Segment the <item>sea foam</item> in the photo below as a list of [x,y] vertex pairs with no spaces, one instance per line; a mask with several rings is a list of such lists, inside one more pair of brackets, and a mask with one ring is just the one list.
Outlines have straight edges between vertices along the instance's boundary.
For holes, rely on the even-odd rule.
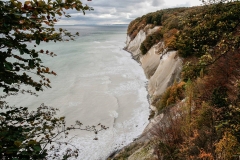
[[[28,106],[32,109],[36,109],[43,101],[47,106],[56,107],[60,109],[59,116],[65,116],[67,121],[67,125],[74,124],[75,120],[79,120],[85,125],[96,125],[100,123],[110,128],[97,134],[98,140],[94,140],[95,134],[91,132],[70,132],[69,138],[74,146],[80,149],[78,160],[92,160],[105,159],[111,153],[119,149],[133,141],[143,130],[147,124],[149,112],[149,106],[147,98],[147,92],[145,87],[147,80],[142,69],[138,63],[132,59],[130,54],[123,50],[127,27],[107,27],[97,26],[91,27],[71,26],[69,29],[85,34],[72,42],[62,43],[46,43],[43,47],[58,54],[58,56],[50,60],[44,57],[46,65],[58,73],[57,77],[51,77],[52,85],[52,89],[47,89],[37,97],[26,95],[21,95],[9,98],[10,103],[14,105]],[[113,32],[108,32],[109,29]],[[60,151],[63,152],[64,148]]]

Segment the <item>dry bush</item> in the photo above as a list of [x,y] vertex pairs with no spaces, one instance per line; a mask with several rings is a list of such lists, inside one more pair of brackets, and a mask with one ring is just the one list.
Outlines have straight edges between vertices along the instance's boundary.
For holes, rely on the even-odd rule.
[[160,111],[167,106],[174,104],[178,102],[184,98],[184,88],[185,82],[178,82],[180,83],[174,82],[174,84],[166,89],[166,91],[160,96],[156,96],[153,101],[152,104],[154,106]]
[[175,29],[171,29],[167,32],[163,34],[163,38],[165,43],[165,46],[171,49],[176,49],[176,36],[178,32],[178,30],[174,28]]
[[[178,148],[179,148],[181,143],[182,143],[183,138],[181,134],[181,130],[182,122],[182,116],[179,115],[183,113],[182,112],[173,107],[174,108],[169,109],[165,112],[163,117],[158,123],[154,125],[150,132],[151,137],[155,144],[154,150],[154,154],[158,157],[159,160],[162,159],[170,159],[174,160],[175,159],[179,159],[179,152]],[[178,115],[180,116],[175,116]]]

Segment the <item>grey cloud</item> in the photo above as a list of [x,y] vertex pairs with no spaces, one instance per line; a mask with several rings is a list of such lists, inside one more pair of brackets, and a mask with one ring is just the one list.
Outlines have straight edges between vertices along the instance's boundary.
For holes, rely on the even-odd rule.
[[[198,0],[183,0],[180,2],[176,3],[176,1],[172,0],[120,0],[93,0],[89,2],[85,0],[90,7],[91,5],[94,9],[95,10],[90,13],[96,16],[94,22],[98,22],[103,21],[110,23],[114,23],[114,21],[120,20],[123,22],[128,23],[132,20],[145,14],[159,10],[164,8],[168,8],[184,6],[190,6],[190,1],[200,1]],[[105,19],[101,18],[100,20],[97,20],[97,16],[98,18],[101,14],[103,18],[105,14],[106,18]],[[107,17],[106,14],[111,14],[112,16],[111,18]],[[92,19],[90,17],[89,22],[90,23],[91,23],[90,19]],[[88,14],[85,16],[88,17]],[[180,5],[178,4],[181,3]]]
[[153,0],[152,3],[153,6],[159,6],[164,4],[166,2],[163,0]]
[[[86,4],[94,8],[94,11],[86,11],[86,16],[81,13],[77,12],[73,10],[69,10],[66,12],[73,16],[69,19],[65,18],[62,18],[60,23],[65,22],[72,23],[77,24],[75,23],[82,24],[102,24],[123,23],[127,24],[134,19],[150,12],[153,12],[164,8],[185,6],[190,6],[190,2],[195,1],[200,1],[198,0],[185,0],[177,1],[179,5],[176,5],[176,1],[174,0],[90,0],[92,1],[85,0],[81,0],[83,4]],[[172,3],[170,5],[170,2],[174,2]],[[20,0],[23,1],[25,0]]]

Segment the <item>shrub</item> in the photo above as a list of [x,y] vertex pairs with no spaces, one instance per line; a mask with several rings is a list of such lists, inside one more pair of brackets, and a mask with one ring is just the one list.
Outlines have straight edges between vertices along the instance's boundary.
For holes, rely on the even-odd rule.
[[147,52],[152,46],[160,41],[163,37],[163,36],[160,31],[159,29],[158,31],[157,31],[152,34],[148,35],[144,41],[142,43],[140,47],[140,49],[143,55],[147,53]]
[[175,29],[172,29],[167,32],[163,35],[164,43],[165,41],[165,46],[169,48],[174,49],[176,48],[176,36],[178,32],[178,30],[174,28]]
[[160,111],[167,106],[172,105],[170,104],[174,104],[176,103],[184,98],[184,88],[185,82],[178,82],[180,83],[174,82],[174,84],[172,86],[168,87],[166,91],[163,93],[161,97],[156,97],[155,101],[151,104],[154,105],[156,108],[157,106],[158,111]]

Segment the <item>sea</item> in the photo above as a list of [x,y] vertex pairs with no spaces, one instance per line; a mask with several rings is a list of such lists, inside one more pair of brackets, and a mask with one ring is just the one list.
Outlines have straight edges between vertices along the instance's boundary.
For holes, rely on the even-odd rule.
[[123,25],[91,26],[72,26],[56,26],[66,29],[71,32],[79,32],[81,36],[76,36],[74,41],[41,43],[38,49],[42,49],[51,51],[58,55],[56,57],[42,56],[43,64],[56,72],[58,76],[49,76],[52,88],[45,88],[43,92],[38,92],[38,97],[25,94],[20,94],[17,96],[12,96],[7,99],[10,105],[29,107],[33,111],[43,103],[49,107],[59,108],[58,116],[65,116],[68,126],[75,123],[76,119],[80,121],[86,126],[96,125],[100,123],[109,128],[97,134],[97,141],[94,132],[86,132],[78,131],[70,132],[69,137],[72,145],[76,146],[79,150],[79,160],[100,160],[105,159],[112,153],[120,149],[131,142],[140,135],[148,123],[149,109],[149,105],[147,97],[148,94],[146,88],[147,80],[139,63],[132,59],[131,54],[122,49],[125,47],[127,26]]

